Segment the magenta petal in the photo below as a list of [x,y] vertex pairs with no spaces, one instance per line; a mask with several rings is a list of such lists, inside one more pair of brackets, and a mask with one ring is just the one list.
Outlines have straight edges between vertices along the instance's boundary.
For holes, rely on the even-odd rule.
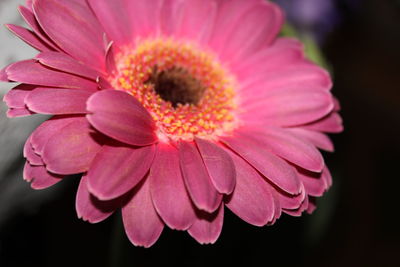
[[195,219],[194,207],[193,207],[187,191],[186,190],[179,163],[179,154],[177,149],[172,146],[167,144],[159,143],[157,146],[157,153],[149,174],[151,196],[155,207],[158,213],[163,220],[170,228],[180,230],[187,230],[193,223]]
[[40,51],[50,51],[51,49],[47,44],[42,41],[35,33],[25,28],[16,25],[8,24],[5,26],[14,34],[29,45],[36,49]]
[[34,60],[25,60],[13,64],[8,67],[6,71],[9,79],[15,81],[23,83],[54,87],[71,88],[80,88],[90,90],[97,90],[97,84],[86,79],[76,76],[62,72],[55,71],[44,66],[38,62]]
[[156,142],[157,138],[154,132],[155,127],[152,117],[148,112],[134,97],[123,91],[111,90],[103,90],[92,95],[87,102],[87,109],[90,113],[87,117],[92,126],[104,134],[124,143],[136,146],[150,145]]
[[36,86],[28,85],[24,84],[20,84],[11,90],[6,93],[3,99],[6,103],[9,108],[25,108],[25,98],[30,94],[32,90],[36,88]]
[[106,67],[107,73],[112,74],[117,70],[115,59],[115,51],[114,47],[113,42],[110,42],[107,47],[106,52],[106,57],[105,55],[106,61]]
[[89,123],[83,118],[77,118],[72,122],[59,130],[59,132],[53,135],[46,144],[43,151],[42,158],[45,163],[48,170],[55,173],[66,175],[80,173],[87,171],[94,158],[99,151],[101,147],[96,141],[92,135]]
[[153,205],[150,192],[149,180],[147,178],[135,188],[132,199],[122,208],[122,214],[125,231],[129,239],[134,245],[148,247],[152,246],[158,239],[164,227],[164,224],[159,217]]
[[139,183],[145,176],[149,170],[154,158],[155,152],[155,146],[148,146],[137,148],[118,146],[105,145],[97,155],[94,160],[88,172],[88,186],[91,193],[101,200],[108,200],[113,199],[122,195],[129,191]]
[[232,150],[236,152],[248,162],[270,181],[287,193],[296,195],[300,192],[301,184],[293,167],[282,159],[269,152],[263,143],[260,143],[257,139],[253,139],[238,133],[235,137],[224,137],[222,141],[229,146]]
[[222,195],[218,193],[212,183],[202,159],[201,156],[194,143],[193,143],[183,141],[179,143],[179,149],[180,165],[187,189],[192,200],[196,207],[207,212],[214,212],[219,206],[222,199]]
[[46,114],[86,114],[86,102],[88,98],[92,95],[92,92],[84,90],[71,89],[51,88],[36,88],[25,98],[25,102],[29,110],[33,111],[37,113]]
[[24,176],[24,180],[25,180],[31,183],[31,187],[38,190],[47,188],[57,183],[62,180],[63,176],[53,174],[47,171],[45,167],[43,166],[35,166],[31,165],[27,162],[26,161],[23,174]]
[[322,156],[318,150],[311,144],[307,141],[292,134],[288,131],[284,129],[268,127],[264,127],[261,131],[254,133],[249,133],[248,135],[251,139],[256,140],[261,145],[277,155],[305,169],[316,172],[321,172],[324,165],[324,161]]
[[10,80],[8,78],[8,74],[7,76],[6,70],[8,67],[9,66],[4,67],[6,68],[0,69],[0,81],[5,82],[10,82]]
[[76,209],[78,217],[82,219],[91,223],[97,223],[102,221],[109,217],[115,210],[115,209],[119,208],[117,201],[101,201],[97,199],[88,191],[87,184],[87,176],[82,176],[78,189],[76,197]]
[[327,185],[322,177],[323,173],[315,173],[307,171],[302,169],[298,169],[298,175],[304,186],[308,195],[315,196],[322,196],[325,191],[326,191],[327,187]]
[[26,108],[10,108],[6,113],[7,117],[11,118],[20,117],[28,116],[33,114],[35,113],[31,111]]
[[264,226],[274,218],[275,209],[274,200],[271,190],[271,185],[251,166],[240,157],[231,152],[230,154],[235,164],[237,176],[236,179],[236,186],[234,192],[227,199],[226,206],[234,213],[243,220],[253,225],[260,226]]
[[188,232],[195,240],[201,244],[212,244],[216,242],[222,230],[224,214],[224,205],[220,205],[219,209],[212,214],[201,211],[197,212],[197,218],[193,224],[189,229]]
[[23,154],[24,156],[31,165],[40,166],[44,165],[43,161],[40,156],[35,153],[32,146],[31,142],[32,134],[27,140],[25,143],[23,151]]
[[[134,30],[135,38],[148,38],[155,37],[159,34],[160,26],[160,17],[161,7],[163,3],[169,1],[159,0],[147,0],[145,1],[127,1],[128,12],[131,14],[135,14],[135,16],[130,16],[130,23]],[[179,17],[172,17],[177,21],[179,21]],[[172,1],[177,3],[181,1],[179,1]]]
[[306,194],[305,189],[303,184],[301,184],[301,190],[300,194],[293,196],[294,195],[289,195],[283,192],[278,192],[279,197],[280,205],[282,209],[294,210],[299,208],[302,204],[305,198],[306,198]]
[[46,51],[48,52],[43,52],[36,56],[36,58],[41,64],[57,70],[84,77],[95,81],[100,74],[98,71],[94,70],[80,62],[77,61],[71,57],[63,53],[56,52],[50,51]]
[[302,128],[310,130],[323,132],[330,133],[338,133],[343,131],[343,124],[342,119],[338,113],[334,112],[331,113],[325,117],[319,120],[306,125],[303,125]]
[[102,69],[104,65],[104,51],[101,45],[102,41],[102,32],[99,28],[99,25],[88,7],[83,6],[87,4],[82,0],[82,5],[71,1],[58,1],[38,0],[33,2],[33,9],[36,17],[43,29],[52,40],[62,49],[76,59],[82,61],[86,64]]
[[224,194],[231,194],[235,186],[236,173],[235,168],[233,161],[227,152],[218,145],[204,139],[196,138],[195,140],[198,148],[202,157],[207,170],[213,184],[219,193]]
[[329,137],[325,134],[320,132],[309,130],[301,128],[287,128],[287,130],[293,134],[298,136],[308,141],[317,147],[321,149],[325,150],[329,152],[333,152],[334,151],[334,147],[332,142]]

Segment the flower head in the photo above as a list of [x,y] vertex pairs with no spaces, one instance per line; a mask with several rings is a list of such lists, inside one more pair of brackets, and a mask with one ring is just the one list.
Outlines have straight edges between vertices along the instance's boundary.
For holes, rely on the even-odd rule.
[[282,11],[275,5],[264,0],[87,0],[34,0],[19,8],[30,29],[8,24],[10,31],[41,52],[34,59],[17,62],[0,71],[0,80],[20,83],[3,98],[9,107],[8,117],[16,117],[38,113],[54,115],[32,133],[24,147],[25,164],[24,177],[36,189],[46,188],[73,174],[82,174],[76,198],[76,209],[79,217],[93,223],[100,222],[121,208],[126,233],[133,244],[148,247],[155,243],[165,226],[186,231],[200,243],[214,243],[221,232],[225,207],[247,222],[259,226],[273,224],[283,213],[298,216],[304,211],[311,212],[315,209],[315,197],[321,196],[331,185],[331,177],[318,148],[332,152],[333,146],[326,133],[340,132],[342,128],[338,104],[330,93],[331,81],[328,73],[304,58],[302,45],[297,40],[277,37],[283,21]]

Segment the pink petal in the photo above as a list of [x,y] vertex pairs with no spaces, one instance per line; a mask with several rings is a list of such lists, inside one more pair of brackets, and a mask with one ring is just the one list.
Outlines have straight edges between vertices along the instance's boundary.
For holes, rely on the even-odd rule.
[[127,44],[132,40],[133,30],[131,27],[130,22],[129,15],[136,17],[137,14],[133,13],[128,10],[127,1],[123,0],[115,0],[111,1],[105,0],[88,0],[88,2],[105,31],[110,38],[118,44],[121,45]]
[[122,214],[125,231],[129,239],[134,245],[139,246],[150,247],[157,241],[164,227],[164,224],[158,216],[151,199],[149,181],[150,180],[146,179],[135,188],[132,199],[122,209]]
[[303,125],[302,128],[310,130],[323,132],[330,133],[339,133],[343,131],[343,128],[342,119],[338,113],[334,112],[331,113],[325,117],[319,120],[306,125]]
[[97,77],[96,81],[100,89],[104,90],[109,89],[114,90],[113,86],[104,78],[102,76],[98,76],[100,77]]
[[34,113],[26,108],[10,108],[6,113],[7,117],[10,118],[21,117],[28,116],[34,114]]
[[92,125],[94,127],[102,133],[127,144],[140,146],[153,144],[158,140],[154,132],[155,128],[153,120],[151,116],[145,108],[132,96],[122,91],[112,90],[103,90],[92,95],[87,102],[87,110],[91,113],[87,115],[87,118]]
[[224,214],[224,205],[220,205],[219,209],[212,214],[207,213],[205,212],[199,211],[197,215],[198,217],[193,224],[189,229],[188,232],[195,240],[201,244],[212,244],[216,242],[222,230]]
[[157,146],[157,153],[150,171],[149,177],[150,183],[150,190],[153,202],[157,212],[163,220],[171,229],[186,230],[191,226],[196,218],[192,204],[188,194],[186,190],[179,163],[179,154],[177,149],[168,144],[159,143]]
[[295,216],[297,217],[301,216],[303,212],[307,210],[309,205],[309,198],[310,197],[306,196],[301,204],[297,209],[291,210],[284,209],[283,211],[287,214],[291,216]]
[[48,170],[55,173],[67,175],[85,172],[87,171],[94,158],[101,148],[100,144],[95,140],[91,133],[90,125],[85,118],[76,118],[74,121],[62,128],[49,139],[44,148],[42,158],[45,163]]
[[80,62],[79,62],[67,55],[63,53],[56,52],[50,51],[46,51],[48,52],[43,52],[36,56],[36,58],[41,64],[57,70],[84,77],[95,81],[100,74],[98,71],[94,70]]
[[233,137],[223,137],[221,141],[228,145],[232,150],[236,152],[270,181],[287,193],[295,195],[299,193],[301,188],[301,184],[293,167],[288,164],[287,162],[271,153],[267,149],[264,144],[255,139],[250,138],[245,135],[237,133],[237,135]]
[[219,207],[222,199],[222,195],[218,193],[212,183],[202,159],[201,156],[194,143],[193,143],[183,141],[179,143],[179,149],[180,165],[186,186],[186,187],[193,202],[197,208],[212,213]]
[[208,1],[200,0],[194,0],[190,1],[183,1],[182,8],[182,12],[183,12],[180,23],[177,26],[176,30],[175,35],[185,39],[192,40],[196,41],[200,43],[206,42],[210,37],[211,31],[213,30],[214,22],[216,16],[217,6],[216,2],[212,0]]
[[[268,123],[269,125],[282,126],[295,126],[308,123],[324,117],[332,111],[333,107],[333,102],[331,94],[329,92],[315,89],[311,90],[284,89],[286,90],[282,90],[276,91],[264,97],[260,97],[256,100],[243,100],[242,106],[246,109],[241,116],[243,120],[251,122],[259,123],[261,118],[263,120],[263,124]],[[268,102],[268,106],[264,104]]]
[[84,90],[69,89],[53,88],[36,88],[25,98],[25,102],[29,110],[33,111],[37,113],[46,114],[86,114],[86,102],[88,98],[92,95],[92,92]]
[[213,184],[219,193],[224,194],[231,194],[235,186],[236,173],[234,164],[231,158],[228,153],[216,144],[213,143],[204,139],[196,138],[196,143],[202,157],[207,170]]
[[271,191],[271,187],[265,179],[251,166],[240,157],[231,152],[230,154],[235,164],[236,171],[237,175],[236,180],[236,186],[234,192],[227,199],[226,206],[234,213],[243,220],[253,225],[260,226],[264,226],[273,219],[275,211],[274,199]]
[[88,192],[87,181],[88,180],[87,176],[83,176],[80,181],[76,197],[76,209],[78,217],[82,219],[91,223],[97,223],[102,221],[109,217],[116,209],[120,207],[120,202],[119,204],[117,199],[117,201],[101,201],[96,198]]
[[145,176],[149,170],[154,158],[155,152],[155,146],[148,146],[136,148],[120,146],[118,145],[105,145],[97,155],[94,160],[87,174],[89,191],[101,200],[108,200],[116,198],[126,193],[136,186]]
[[106,69],[108,74],[112,74],[116,72],[117,68],[115,60],[115,51],[113,42],[110,42],[106,50]]
[[24,180],[25,180],[31,183],[31,187],[34,189],[40,190],[41,189],[45,189],[57,183],[62,180],[63,176],[53,174],[47,171],[45,167],[43,166],[35,166],[31,165],[27,162],[26,161],[23,174],[24,176]]
[[18,82],[37,85],[55,87],[70,88],[92,90],[97,90],[97,84],[86,79],[76,76],[62,72],[59,72],[48,68],[42,65],[38,62],[34,60],[25,60],[13,64],[9,66],[6,70],[9,79]]
[[308,170],[316,172],[321,172],[324,165],[324,161],[322,156],[318,150],[313,145],[284,129],[269,127],[263,127],[262,130],[253,130],[256,132],[247,132],[244,134],[251,139],[256,140],[259,145],[266,148],[273,153],[296,165]]
[[25,108],[25,98],[30,94],[32,90],[36,88],[36,86],[29,85],[25,84],[20,84],[11,90],[6,93],[3,99],[4,103],[5,101],[7,105],[10,108]]
[[9,66],[4,67],[6,68],[0,69],[0,81],[3,82],[10,82],[10,80],[9,80],[7,75],[6,70],[8,67]]
[[40,156],[35,153],[32,146],[31,142],[32,134],[26,141],[24,146],[23,153],[24,156],[30,164],[31,165],[37,166],[41,166],[44,165],[43,161]]
[[299,209],[299,208],[302,204],[303,203],[305,198],[306,198],[306,194],[305,189],[303,184],[301,184],[301,191],[298,195],[292,196],[294,195],[289,195],[284,192],[277,191],[278,193],[280,204],[280,205],[282,209],[291,210]]
[[301,128],[287,128],[287,131],[291,132],[291,133],[300,137],[308,141],[317,147],[321,149],[325,150],[329,152],[333,152],[334,151],[334,147],[332,142],[329,137],[325,134],[320,132],[314,131],[309,130]]
[[321,180],[322,178],[325,182],[326,186],[327,189],[331,187],[332,185],[332,177],[330,172],[328,168],[327,167],[326,165],[322,173]]
[[[181,20],[182,20],[183,10],[183,1],[169,0],[164,0],[163,2],[162,0],[162,5],[160,11],[160,25],[159,25],[161,33],[166,36],[170,36],[171,35],[175,32],[178,27]],[[140,2],[138,1],[131,1],[134,2]]]
[[40,51],[48,51],[52,49],[44,42],[33,32],[25,28],[15,25],[10,24],[6,24],[6,27],[14,34],[29,45],[36,49]]
[[326,191],[327,187],[326,183],[325,182],[322,178],[322,173],[315,173],[307,171],[302,169],[298,169],[298,175],[304,186],[308,195],[315,196],[322,196],[325,191]]
[[102,32],[99,28],[97,21],[90,11],[86,6],[85,2],[81,1],[82,5],[72,1],[36,0],[33,4],[34,13],[42,28],[51,39],[61,48],[73,57],[91,66],[95,66],[99,69],[103,69],[104,63],[104,51],[101,45],[102,39]]

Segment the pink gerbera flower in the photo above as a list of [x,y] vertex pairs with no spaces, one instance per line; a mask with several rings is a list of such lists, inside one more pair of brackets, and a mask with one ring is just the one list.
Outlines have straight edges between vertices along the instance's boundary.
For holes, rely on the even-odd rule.
[[296,40],[277,37],[283,21],[282,11],[274,4],[261,0],[34,0],[19,8],[30,29],[7,24],[12,32],[40,52],[35,58],[11,64],[0,72],[0,80],[20,83],[3,98],[9,107],[8,116],[15,117],[38,113],[54,115],[33,132],[25,144],[24,155],[27,160],[23,177],[36,189],[46,188],[73,174],[82,174],[76,200],[77,216],[92,223],[101,222],[121,207],[126,234],[134,245],[149,247],[158,239],[165,225],[175,230],[185,230],[200,243],[214,243],[221,232],[225,206],[246,222],[258,226],[273,224],[283,213],[298,216],[304,211],[311,212],[315,209],[314,198],[322,195],[331,184],[331,177],[318,148],[332,152],[333,146],[326,134],[343,131],[337,105],[330,92],[331,80],[327,72],[305,59],[302,45]]

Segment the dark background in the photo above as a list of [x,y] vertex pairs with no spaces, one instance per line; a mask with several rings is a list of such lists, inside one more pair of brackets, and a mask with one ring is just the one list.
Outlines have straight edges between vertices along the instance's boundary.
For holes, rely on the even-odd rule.
[[[216,266],[237,264],[243,266],[400,266],[400,229],[398,221],[400,181],[399,169],[400,133],[400,1],[390,0],[364,0],[353,6],[344,1],[335,1],[339,20],[333,29],[321,41],[323,51],[334,72],[334,93],[341,101],[345,127],[343,134],[333,136],[336,147],[336,153],[324,155],[333,175],[334,184],[330,191],[319,201],[319,206],[315,213],[298,218],[285,215],[273,226],[259,228],[246,224],[226,210],[223,232],[215,245],[200,246],[186,233],[165,229],[159,241],[150,249],[137,248],[130,244],[122,230],[120,214],[115,214],[104,222],[93,225],[77,219],[74,207],[78,178],[74,177],[44,191],[28,190],[32,196],[32,205],[26,201],[23,207],[12,209],[0,225],[0,267],[34,266],[163,266],[172,264],[178,266]],[[20,174],[22,181],[22,159],[11,166],[7,173],[1,175]],[[39,205],[35,205],[34,200],[43,194],[49,197]],[[5,191],[7,183],[3,180],[0,186]],[[0,206],[6,206],[11,203],[3,202]],[[16,200],[24,196],[15,195]]]

